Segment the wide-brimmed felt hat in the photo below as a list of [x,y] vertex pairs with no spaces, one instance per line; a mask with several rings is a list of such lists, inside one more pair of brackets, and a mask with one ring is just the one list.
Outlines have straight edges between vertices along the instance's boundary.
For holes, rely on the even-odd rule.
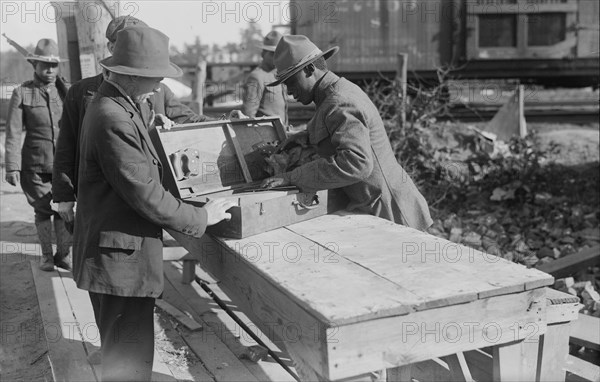
[[170,62],[169,57],[169,38],[164,34],[158,30],[145,26],[138,25],[126,28],[118,32],[113,55],[100,61],[101,66],[111,72],[127,75],[132,75],[146,77],[180,77],[183,73],[181,69],[176,65]]
[[283,35],[280,32],[276,31],[271,31],[264,37],[263,42],[262,44],[257,44],[257,47],[260,49],[272,52],[274,52],[276,48],[278,43],[281,39]]
[[312,42],[306,36],[300,35],[290,35],[282,37],[276,48],[274,58],[274,63],[277,70],[276,81],[266,86],[274,86],[278,85],[297,73],[306,66],[312,63],[321,57],[327,59],[334,55],[340,48],[336,46],[331,48],[323,52]]
[[38,61],[50,63],[57,63],[61,62],[68,61],[59,57],[59,49],[57,43],[52,39],[43,38],[39,40],[36,46],[33,54],[30,54],[25,58],[29,61]]
[[106,38],[111,42],[115,42],[117,37],[117,33],[122,29],[137,25],[143,26],[147,26],[147,24],[140,20],[132,16],[129,15],[125,16],[121,16],[117,17],[111,21],[107,27],[105,34]]

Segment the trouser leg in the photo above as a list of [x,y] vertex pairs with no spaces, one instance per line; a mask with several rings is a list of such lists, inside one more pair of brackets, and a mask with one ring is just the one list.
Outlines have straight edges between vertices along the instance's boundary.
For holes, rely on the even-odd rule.
[[42,257],[40,267],[41,270],[50,271],[54,269],[52,249],[52,225],[51,218],[54,213],[51,207],[51,195],[50,191],[51,185],[51,174],[47,174],[24,171],[21,174],[20,183],[29,204],[34,208],[36,229],[42,252]]
[[63,221],[58,214],[55,214],[53,220],[57,243],[57,251],[54,257],[54,261],[55,265],[61,268],[69,270],[71,267],[69,262],[67,258],[69,254],[70,249],[72,245],[72,236],[67,230]]
[[99,303],[97,318],[100,331],[102,346],[102,381],[151,381],[154,350],[154,329],[153,318],[154,298],[126,297],[89,293],[98,297]]
[[52,223],[50,218],[44,219],[40,219],[36,216],[35,222],[38,238],[39,239],[42,252],[42,256],[40,264],[40,269],[44,271],[51,271],[54,269],[54,265],[52,249]]

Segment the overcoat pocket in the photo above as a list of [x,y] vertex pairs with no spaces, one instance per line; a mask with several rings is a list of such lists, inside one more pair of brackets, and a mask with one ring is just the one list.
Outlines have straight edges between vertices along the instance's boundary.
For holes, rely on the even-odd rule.
[[143,237],[127,234],[122,232],[114,231],[101,231],[99,239],[99,247],[129,250],[135,251],[136,250],[140,250],[142,246]]

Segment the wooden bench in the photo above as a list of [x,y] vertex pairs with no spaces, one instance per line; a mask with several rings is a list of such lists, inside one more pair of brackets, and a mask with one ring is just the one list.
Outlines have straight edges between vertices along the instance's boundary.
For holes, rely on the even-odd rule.
[[321,217],[240,240],[223,239],[206,235],[199,240],[171,231],[172,236],[189,251],[191,258],[228,288],[232,299],[269,338],[283,342],[302,380],[338,380],[356,377],[387,369],[387,380],[404,380],[411,375],[411,365],[445,356],[451,365],[464,363],[461,353],[491,347],[493,354],[493,372],[497,380],[536,380],[539,337],[546,333],[548,324],[545,286],[554,283],[550,275],[375,217],[342,212]]

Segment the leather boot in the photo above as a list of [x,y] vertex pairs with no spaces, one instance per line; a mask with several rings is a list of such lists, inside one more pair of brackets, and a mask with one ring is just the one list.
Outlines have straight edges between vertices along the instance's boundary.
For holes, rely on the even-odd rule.
[[64,221],[55,215],[54,220],[54,225],[57,242],[57,252],[54,257],[54,264],[58,267],[62,268],[66,270],[71,270],[71,265],[68,259],[69,252],[72,245],[72,236],[67,230],[65,226]]
[[52,224],[50,219],[44,219],[46,220],[36,221],[35,223],[37,232],[41,247],[42,252],[42,256],[39,268],[43,271],[52,271],[54,268],[54,264],[52,252]]

